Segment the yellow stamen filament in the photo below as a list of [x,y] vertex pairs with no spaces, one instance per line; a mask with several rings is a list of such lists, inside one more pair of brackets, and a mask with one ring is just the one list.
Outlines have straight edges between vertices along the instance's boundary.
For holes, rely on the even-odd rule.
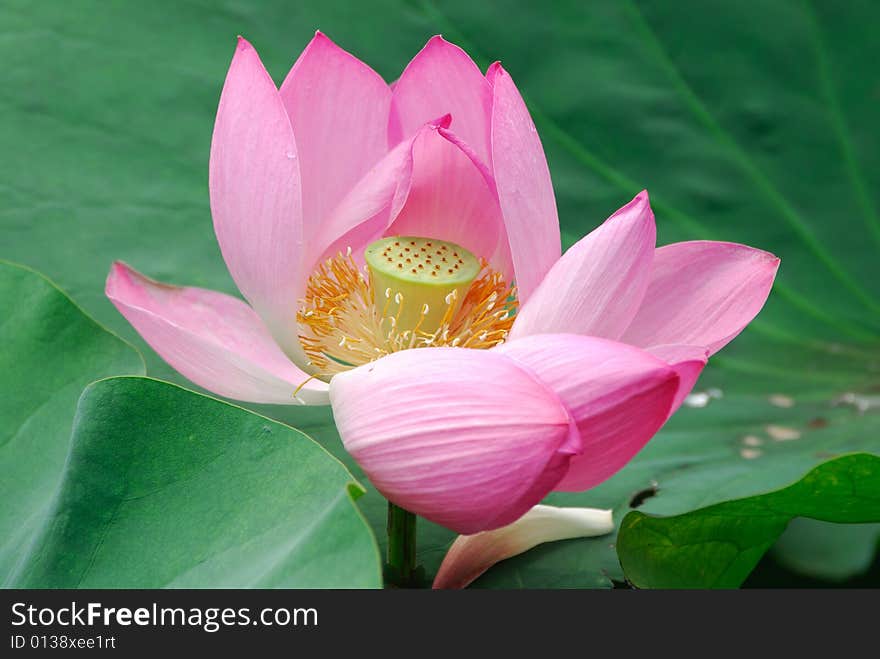
[[481,270],[465,294],[461,306],[457,307],[458,290],[453,291],[445,298],[446,308],[438,328],[430,333],[421,329],[422,322],[429,311],[429,305],[422,303],[419,321],[413,329],[399,330],[399,321],[404,305],[420,303],[406,300],[399,292],[392,297],[390,288],[385,291],[383,309],[375,304],[371,277],[360,271],[349,252],[321,262],[309,279],[305,297],[297,314],[301,342],[312,366],[314,377],[327,381],[335,374],[375,360],[390,353],[406,349],[449,346],[486,350],[505,341],[513,323],[517,307],[516,289],[505,282],[503,276],[481,259]]

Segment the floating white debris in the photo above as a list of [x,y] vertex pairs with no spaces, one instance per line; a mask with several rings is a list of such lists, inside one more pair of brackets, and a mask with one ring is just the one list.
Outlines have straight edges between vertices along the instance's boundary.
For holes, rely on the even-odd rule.
[[762,455],[762,450],[755,448],[741,448],[740,453],[741,457],[748,460],[755,459]]
[[708,393],[704,392],[696,392],[687,395],[683,402],[685,406],[693,408],[701,408],[707,406],[710,400]]
[[774,394],[770,396],[769,395],[768,400],[771,405],[781,408],[790,408],[794,406],[795,402],[793,398],[787,395],[783,394]]
[[768,435],[775,440],[780,441],[787,441],[799,439],[801,437],[801,433],[799,430],[789,427],[771,424],[764,427]]
[[743,437],[741,441],[745,446],[752,447],[757,447],[763,445],[763,440],[759,437],[755,435],[748,435]]
[[832,402],[836,406],[849,406],[854,407],[861,415],[871,410],[880,409],[880,396],[868,396],[851,392],[846,392]]
[[720,389],[714,388],[710,388],[703,392],[693,392],[685,397],[683,404],[688,407],[697,408],[702,408],[707,406],[711,400],[723,398],[723,393]]

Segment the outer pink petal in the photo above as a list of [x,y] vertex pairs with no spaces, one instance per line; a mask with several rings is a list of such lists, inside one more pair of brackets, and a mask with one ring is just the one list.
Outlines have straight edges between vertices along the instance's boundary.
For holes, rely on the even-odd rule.
[[[414,235],[447,240],[461,245],[479,257],[491,259],[499,249],[503,236],[503,222],[497,199],[480,169],[461,147],[449,139],[450,132],[425,131],[414,141],[412,178],[406,203],[387,231],[388,235]],[[495,266],[505,270],[505,258]]]
[[456,348],[430,348],[396,352],[375,362],[335,376],[331,382],[330,397],[338,429],[344,445],[378,489],[389,501],[460,533],[473,533],[505,525],[521,516],[551,490],[565,472],[572,454],[579,450],[579,439],[566,410],[556,395],[520,366],[499,353]]
[[491,165],[489,141],[489,122],[492,94],[490,86],[476,65],[463,50],[435,35],[409,64],[394,85],[390,129],[391,144],[394,144],[412,135],[425,123],[436,117],[449,113],[453,118],[452,129],[472,147],[484,163]]
[[382,78],[368,66],[336,45],[318,31],[291,70],[279,91],[294,131],[301,173],[304,232],[306,244],[347,192],[388,150],[387,128],[392,93]]
[[650,439],[666,420],[679,386],[679,377],[673,368],[642,350],[620,343],[588,336],[556,334],[530,336],[508,342],[494,349],[531,369],[547,386],[554,390],[569,410],[581,434],[583,451],[571,460],[569,471],[555,489],[565,491],[582,491],[599,484],[621,469]]
[[621,336],[639,309],[650,279],[656,232],[653,213],[650,207],[647,192],[643,191],[601,225],[569,249],[551,269],[534,294],[521,309],[512,329],[511,337],[521,337],[529,334],[557,332],[584,334],[614,339]]
[[667,344],[646,348],[646,351],[659,358],[671,366],[679,376],[679,385],[669,416],[678,410],[684,399],[691,391],[707,362],[709,354],[707,349],[700,346],[693,346],[677,344]]
[[696,241],[670,244],[656,250],[650,284],[638,312],[623,336],[623,341],[642,346],[675,343],[705,346],[712,355],[734,338],[758,313],[767,299],[780,262],[773,254],[734,243]]
[[312,380],[294,397],[294,390],[309,377],[294,366],[273,341],[257,314],[243,302],[230,296],[204,289],[176,287],[159,283],[147,278],[120,262],[115,262],[109,273],[105,291],[107,296],[154,350],[174,368],[193,382],[224,397],[259,403],[296,404],[328,404],[327,384]]
[[274,84],[250,44],[240,37],[221,95],[212,140],[209,176],[211,207],[216,235],[226,263],[239,289],[261,317],[284,351],[304,362],[294,319],[301,286],[301,264],[304,260],[299,167],[293,133],[286,113]]
[[488,75],[493,84],[493,100],[491,126],[491,145],[495,180],[513,261],[520,301],[526,302],[559,257],[561,252],[559,225],[553,187],[542,145],[528,110],[510,76],[496,63],[490,69]]
[[433,583],[433,588],[440,589],[464,588],[496,563],[524,552],[542,543],[568,539],[604,535],[614,531],[612,511],[583,508],[560,508],[538,504],[516,521],[505,527],[472,535],[462,535],[456,539],[445,556]]

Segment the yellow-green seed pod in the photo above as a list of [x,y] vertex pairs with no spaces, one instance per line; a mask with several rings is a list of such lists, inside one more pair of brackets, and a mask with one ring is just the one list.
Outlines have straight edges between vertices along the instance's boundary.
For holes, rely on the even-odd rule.
[[450,242],[427,238],[401,236],[384,238],[369,245],[365,251],[365,259],[371,274],[376,308],[387,318],[394,318],[395,329],[399,332],[415,330],[431,334],[438,329],[445,318],[451,319],[460,307],[469,288],[481,269],[481,264],[473,254],[460,246]]

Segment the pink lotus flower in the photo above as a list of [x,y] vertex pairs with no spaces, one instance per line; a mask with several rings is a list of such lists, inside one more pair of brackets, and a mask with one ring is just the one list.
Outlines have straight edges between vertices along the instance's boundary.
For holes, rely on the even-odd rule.
[[210,196],[215,232],[229,271],[247,302],[213,291],[160,285],[118,262],[111,269],[105,293],[145,339],[172,366],[195,383],[225,397],[260,403],[331,404],[342,442],[381,493],[400,506],[464,534],[500,527],[515,521],[552,490],[577,491],[593,487],[620,469],[646,444],[690,390],[709,356],[735,337],[758,312],[767,298],[779,262],[773,255],[741,245],[710,242],[679,243],[655,249],[655,221],[644,191],[562,256],[554,194],[541,143],[524,102],[507,72],[496,62],[484,76],[462,50],[438,37],[432,38],[391,87],[364,64],[318,32],[278,90],[248,42],[240,38],[219,103],[210,159]]

